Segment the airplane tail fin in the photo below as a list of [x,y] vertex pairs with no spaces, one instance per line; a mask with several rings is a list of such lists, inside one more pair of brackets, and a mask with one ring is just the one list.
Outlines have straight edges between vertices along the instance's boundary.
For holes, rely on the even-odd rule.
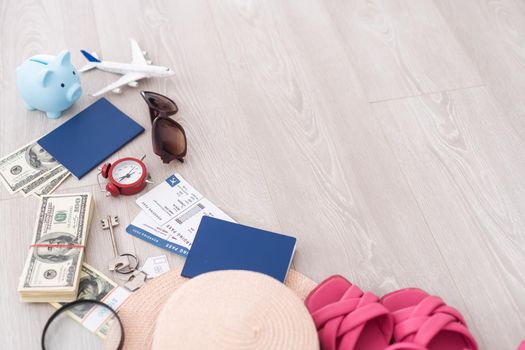
[[83,55],[89,62],[94,63],[99,63],[102,61],[100,61],[95,53],[91,54],[87,52],[84,50],[80,50]]

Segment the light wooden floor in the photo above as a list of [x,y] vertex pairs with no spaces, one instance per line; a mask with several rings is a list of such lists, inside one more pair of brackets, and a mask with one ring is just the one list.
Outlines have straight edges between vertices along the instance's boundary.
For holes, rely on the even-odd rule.
[[[70,48],[77,68],[84,64],[79,48],[98,52],[103,59],[130,61],[128,37],[135,37],[155,63],[168,66],[178,73],[170,80],[148,80],[139,87],[169,95],[179,104],[178,120],[185,126],[189,139],[189,155],[185,164],[163,165],[151,150],[147,109],[136,89],[126,88],[122,95],[108,95],[112,102],[144,126],[148,131],[112,157],[148,155],[146,162],[157,181],[176,171],[239,222],[299,237],[295,268],[318,282],[335,272],[380,295],[402,287],[417,286],[442,297],[462,312],[482,349],[515,349],[525,334],[525,4],[519,1],[445,0],[162,1],[30,1],[0,0],[0,152],[1,156],[55,128],[96,99],[85,93],[63,119],[49,120],[37,112],[25,112],[15,89],[14,72],[17,65],[35,53],[57,53],[64,48]],[[6,349],[38,349],[40,330],[53,309],[46,305],[21,304],[15,290],[31,238],[37,203],[35,199],[10,196],[3,188],[0,193],[1,298],[0,338]],[[81,181],[70,178],[59,191],[93,191],[97,207],[90,238],[87,261],[107,273],[106,264],[112,253],[108,236],[98,226],[100,217],[118,213],[123,224],[116,235],[121,248],[134,251],[143,258],[165,252],[126,234],[123,227],[140,211],[132,198],[106,198],[98,190],[94,171]],[[84,92],[93,92],[113,81],[116,77],[99,71],[81,75]],[[170,254],[172,267],[183,263],[183,259]]]

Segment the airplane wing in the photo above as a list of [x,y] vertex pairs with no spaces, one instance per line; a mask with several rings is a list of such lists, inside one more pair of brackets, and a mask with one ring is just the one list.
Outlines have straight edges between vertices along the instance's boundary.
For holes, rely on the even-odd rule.
[[146,77],[146,75],[142,73],[129,73],[124,75],[119,79],[113,83],[109,85],[97,92],[91,95],[95,97],[120,87],[131,82],[137,81]]
[[138,44],[134,39],[130,39],[131,48],[132,62],[130,63],[137,65],[143,66],[148,65],[144,56]]

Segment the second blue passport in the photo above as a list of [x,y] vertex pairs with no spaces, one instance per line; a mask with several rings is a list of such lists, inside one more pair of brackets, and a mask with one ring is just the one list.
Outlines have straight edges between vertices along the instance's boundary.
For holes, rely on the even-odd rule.
[[193,277],[206,272],[221,270],[248,270],[263,273],[273,277],[279,281],[284,282],[294,254],[296,242],[296,238],[272,232],[204,216],[201,221],[196,235],[183,269],[181,275],[187,277]]

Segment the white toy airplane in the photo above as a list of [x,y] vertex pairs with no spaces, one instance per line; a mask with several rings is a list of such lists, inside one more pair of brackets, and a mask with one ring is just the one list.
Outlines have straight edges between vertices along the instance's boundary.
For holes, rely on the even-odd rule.
[[146,52],[141,50],[135,39],[130,39],[131,45],[132,63],[122,63],[106,61],[101,61],[95,53],[91,54],[83,50],[80,51],[89,62],[89,63],[80,69],[79,72],[84,72],[94,68],[113,73],[124,74],[121,78],[91,96],[98,96],[110,91],[117,93],[121,93],[121,87],[126,84],[131,87],[138,87],[138,80],[150,77],[166,77],[174,75],[173,71],[167,67],[151,65],[151,61],[146,60],[144,56]]

